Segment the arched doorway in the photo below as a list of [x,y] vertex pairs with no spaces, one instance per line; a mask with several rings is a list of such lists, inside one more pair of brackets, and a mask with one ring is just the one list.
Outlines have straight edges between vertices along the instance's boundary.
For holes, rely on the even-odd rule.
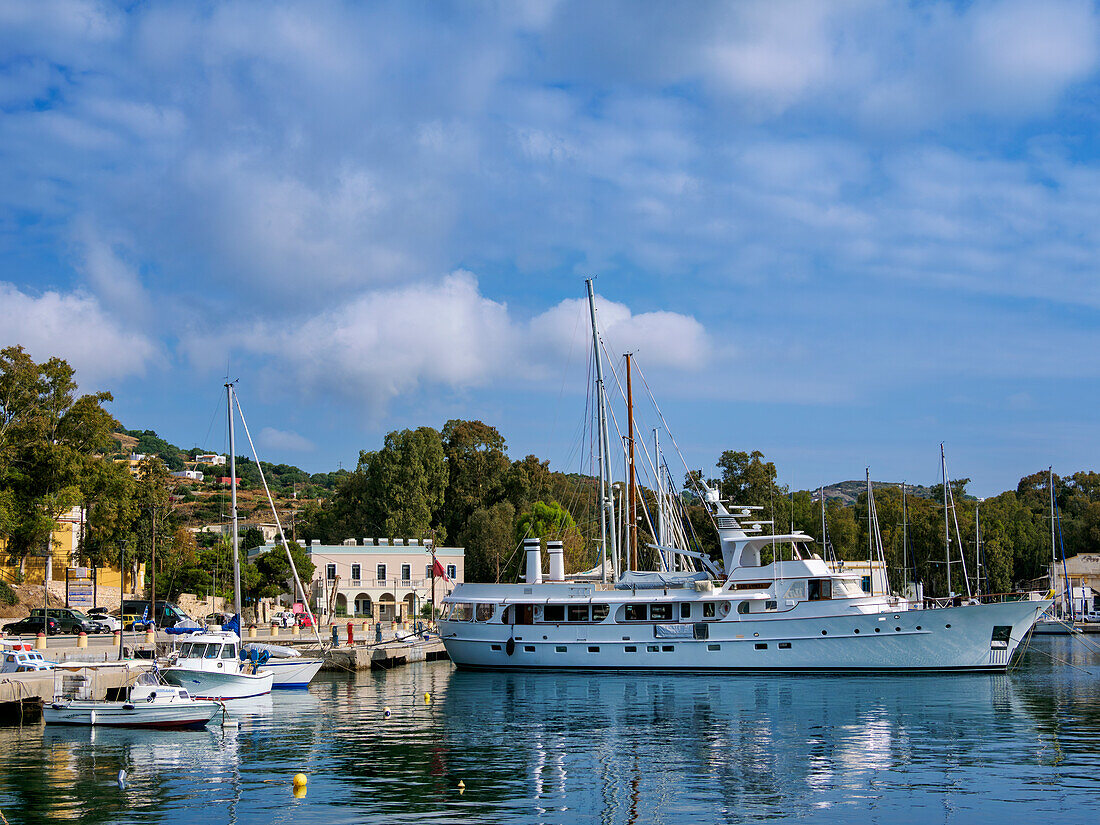
[[405,617],[407,620],[414,621],[417,616],[416,610],[417,606],[417,599],[415,593],[409,592],[403,597]]
[[354,601],[355,616],[373,618],[373,604],[369,594],[361,593],[357,595]]
[[380,621],[395,621],[396,614],[395,609],[396,605],[394,597],[392,593],[385,593],[380,597],[378,601],[380,613],[379,616]]
[[337,616],[348,616],[348,604],[346,595],[342,593],[338,593],[336,597],[335,605],[334,609]]

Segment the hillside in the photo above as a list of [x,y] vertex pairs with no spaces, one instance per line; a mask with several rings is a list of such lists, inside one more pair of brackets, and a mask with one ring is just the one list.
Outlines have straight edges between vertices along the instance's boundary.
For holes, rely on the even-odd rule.
[[[824,487],[824,494],[827,500],[839,500],[846,506],[854,504],[858,498],[866,489],[866,480],[851,480],[831,484]],[[906,495],[911,497],[928,499],[933,497],[933,489],[927,486],[906,484]],[[887,488],[899,489],[902,482],[890,482],[872,481],[872,486],[875,490]]]

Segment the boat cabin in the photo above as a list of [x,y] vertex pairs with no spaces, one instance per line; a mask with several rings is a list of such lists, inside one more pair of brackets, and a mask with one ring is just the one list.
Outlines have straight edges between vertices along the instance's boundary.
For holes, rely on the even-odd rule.
[[202,671],[238,672],[240,665],[240,639],[236,634],[228,631],[214,631],[194,634],[185,638],[175,655],[173,666]]
[[47,671],[54,669],[54,663],[45,660],[39,652],[31,650],[5,650],[3,654],[3,661],[0,673],[17,673]]

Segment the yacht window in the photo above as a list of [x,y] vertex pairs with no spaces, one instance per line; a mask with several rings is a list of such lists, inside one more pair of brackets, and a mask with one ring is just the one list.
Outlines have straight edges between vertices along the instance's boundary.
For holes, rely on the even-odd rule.
[[565,605],[561,604],[547,604],[543,609],[543,621],[548,622],[563,622],[565,619]]
[[831,599],[831,581],[828,579],[812,579],[808,581],[808,597],[809,601],[827,600]]
[[568,622],[587,622],[589,618],[589,610],[588,605],[569,605],[567,611]]
[[680,619],[691,619],[691,603],[680,603]]
[[750,603],[747,601],[743,601],[738,604],[737,611],[740,614],[746,614],[750,612]]
[[864,594],[869,594],[871,590],[871,575],[861,576],[861,588]]
[[716,612],[716,607],[714,602],[705,602],[703,605],[703,619],[711,619],[715,618]]
[[474,605],[471,603],[454,603],[452,606],[451,620],[459,622],[468,622],[473,620],[474,610]]
[[606,604],[593,604],[591,607],[592,622],[601,622],[605,620],[609,614],[609,606]]
[[205,658],[208,659],[214,659],[218,658],[221,646],[217,644],[209,644],[206,651]]
[[440,620],[448,620],[451,612],[451,604],[447,603],[444,603],[440,614]]
[[476,607],[476,621],[481,622],[489,621],[493,617],[494,611],[494,605],[490,604],[479,603]]
[[862,589],[853,581],[842,579],[832,579],[832,585],[833,595],[837,598],[856,598],[864,595]]
[[786,595],[786,599],[802,601],[806,600],[806,581],[798,581],[793,583],[787,588]]
[[236,652],[233,644],[227,644],[223,646],[221,658],[226,660],[230,660],[235,658]]
[[192,643],[185,643],[180,647],[179,658],[190,658],[191,653]]
[[672,618],[672,604],[668,603],[661,603],[659,604],[654,604],[650,606],[650,619],[653,621],[670,621]]
[[625,621],[645,621],[647,617],[647,604],[626,604],[624,611],[624,617]]
[[777,602],[772,600],[765,601],[765,611],[773,611],[777,610]]
[[188,658],[203,658],[206,648],[206,644],[202,643],[194,643],[188,656]]

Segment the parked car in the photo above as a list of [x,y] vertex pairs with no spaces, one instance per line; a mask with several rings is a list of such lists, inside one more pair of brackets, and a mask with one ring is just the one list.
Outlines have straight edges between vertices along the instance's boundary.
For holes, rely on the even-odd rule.
[[122,625],[122,621],[118,618],[110,614],[108,608],[104,607],[95,607],[88,611],[88,616],[94,621],[105,626],[104,632],[111,632],[121,629]]
[[[193,621],[190,617],[174,604],[157,600],[155,610],[150,610],[150,603],[146,600],[125,600],[122,605],[122,613],[135,616],[137,620],[133,623],[139,628],[151,620],[158,628],[170,628],[182,621]],[[128,625],[126,629],[132,629]]]
[[[4,626],[4,632],[8,634],[19,635],[36,635],[44,630],[42,615],[28,617],[18,621],[9,623]],[[61,633],[60,625],[52,616],[49,620],[49,624],[47,632],[48,635],[56,635]]]
[[272,624],[282,627],[294,627],[297,623],[297,616],[292,612],[287,610],[276,613],[272,618]]
[[[80,611],[69,608],[48,608],[49,618],[57,620],[61,633],[79,634],[81,632],[92,634],[99,632],[97,624],[88,616]],[[36,608],[31,611],[31,617],[43,615],[44,608]]]
[[313,628],[313,623],[309,615],[305,613],[299,613],[294,615],[296,615],[299,626],[304,627]]
[[233,614],[224,612],[215,612],[208,614],[205,618],[205,623],[208,625],[217,626],[219,627],[228,623],[233,618]]

